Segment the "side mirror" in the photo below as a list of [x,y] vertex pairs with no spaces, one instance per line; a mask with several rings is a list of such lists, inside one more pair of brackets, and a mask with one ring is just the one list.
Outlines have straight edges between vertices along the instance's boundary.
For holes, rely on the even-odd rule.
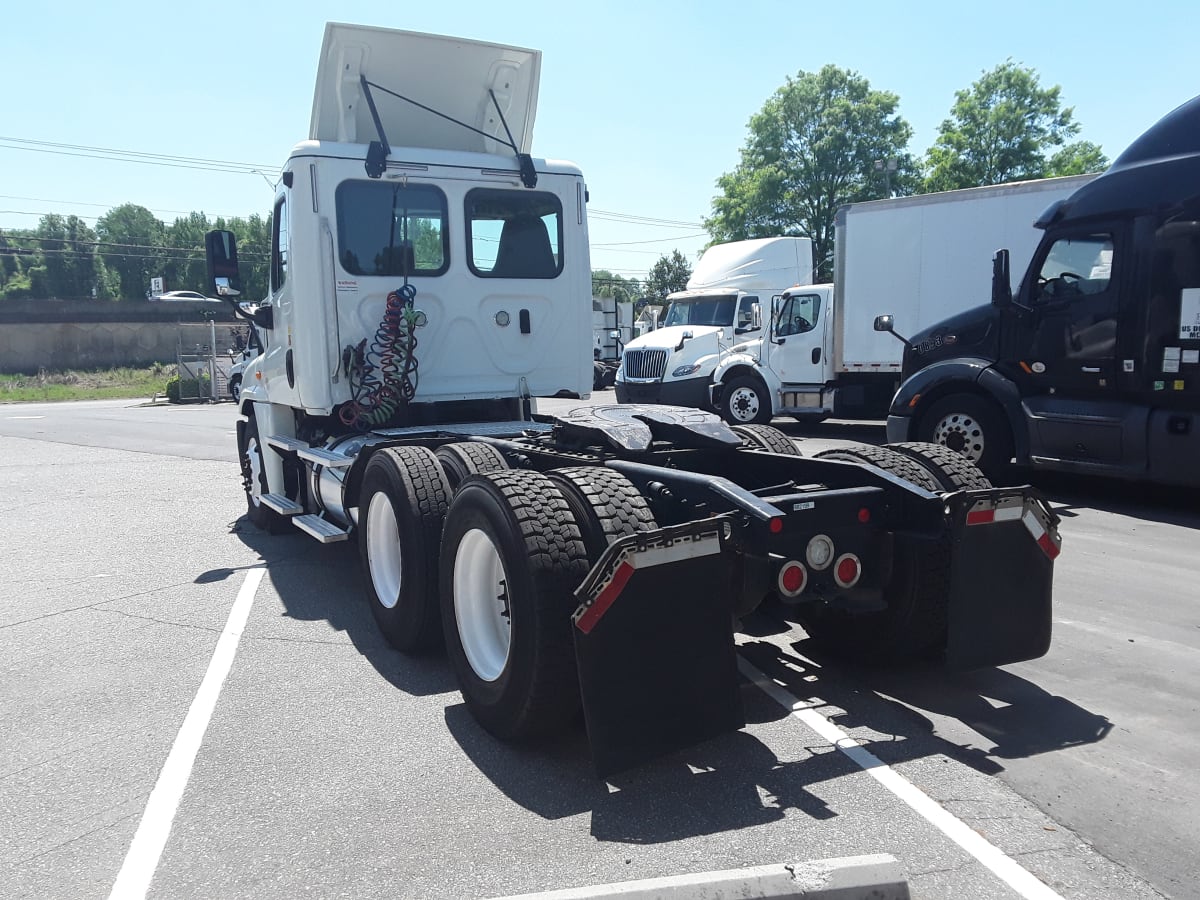
[[1010,275],[1010,266],[1009,251],[1005,249],[999,249],[994,256],[992,268],[991,302],[993,306],[1002,309],[1010,307],[1013,303]]
[[878,332],[883,332],[894,333],[894,320],[891,314],[877,316],[874,320],[874,330]]
[[236,237],[231,231],[210,231],[205,236],[205,244],[208,280],[212,294],[236,306],[236,298],[241,294],[241,283],[237,256]]
[[754,304],[751,308],[752,320],[752,328],[756,330],[762,328],[762,317],[761,308],[758,304]]

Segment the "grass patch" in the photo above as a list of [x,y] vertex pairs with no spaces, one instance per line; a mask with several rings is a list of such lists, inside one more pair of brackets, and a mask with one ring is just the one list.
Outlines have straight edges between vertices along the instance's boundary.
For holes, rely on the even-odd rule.
[[43,370],[36,375],[0,375],[0,402],[35,402],[143,398],[166,395],[166,381],[176,373],[176,366],[157,363],[148,368],[119,368],[106,370],[54,372]]

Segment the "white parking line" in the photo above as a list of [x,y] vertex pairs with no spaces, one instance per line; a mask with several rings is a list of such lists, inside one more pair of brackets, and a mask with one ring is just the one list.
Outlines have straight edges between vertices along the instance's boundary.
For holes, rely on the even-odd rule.
[[132,900],[145,897],[164,848],[199,749],[225,680],[232,666],[258,588],[265,572],[261,567],[249,571],[235,600],[225,627],[218,641],[208,668],[151,793],[144,813],[110,895],[110,900]]
[[742,674],[798,719],[848,757],[866,772],[1027,900],[1064,900],[1061,896],[918,788],[859,744],[826,718],[739,655],[738,662]]

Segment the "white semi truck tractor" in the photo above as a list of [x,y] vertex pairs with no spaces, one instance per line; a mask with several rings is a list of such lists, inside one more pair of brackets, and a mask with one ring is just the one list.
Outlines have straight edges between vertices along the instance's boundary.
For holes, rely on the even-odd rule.
[[[814,638],[837,653],[874,659],[934,654],[951,666],[987,666],[1040,656],[1049,646],[1052,572],[1059,545],[1054,514],[1030,487],[994,489],[972,465],[947,450],[912,443],[803,457],[794,442],[767,426],[728,426],[711,413],[666,406],[582,407],[558,418],[538,415],[537,399],[566,392],[587,397],[593,379],[586,183],[575,165],[530,155],[541,59],[536,50],[333,23],[326,28],[309,136],[294,147],[283,167],[273,207],[269,298],[251,314],[265,349],[244,368],[236,439],[250,521],[271,532],[298,530],[320,542],[354,541],[364,567],[366,599],[385,638],[405,653],[445,646],[468,710],[499,739],[522,739],[571,728],[582,708],[596,769],[606,774],[743,725],[734,640],[735,621],[772,597],[788,605]],[[236,307],[240,281],[234,235],[216,230],[206,240],[212,290]]]

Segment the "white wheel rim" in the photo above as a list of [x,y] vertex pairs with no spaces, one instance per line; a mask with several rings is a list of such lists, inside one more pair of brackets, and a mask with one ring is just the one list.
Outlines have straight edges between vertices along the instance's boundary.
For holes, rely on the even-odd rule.
[[741,422],[750,423],[757,417],[760,404],[757,392],[749,388],[741,387],[733,392],[729,400],[729,408],[732,416]]
[[500,555],[490,536],[480,529],[471,529],[463,535],[456,552],[453,574],[453,591],[455,615],[459,637],[468,662],[475,674],[484,681],[491,682],[498,679],[506,666],[511,646],[511,633],[507,579]]
[[383,607],[391,609],[397,605],[402,578],[402,563],[397,521],[391,501],[384,492],[380,491],[373,495],[368,506],[366,526],[366,543],[369,572],[376,596]]
[[261,505],[262,484],[263,470],[261,454],[256,437],[251,437],[247,445],[247,454],[250,472],[250,481],[249,496],[252,503],[257,507]]
[[961,413],[952,413],[944,417],[936,424],[932,437],[934,442],[954,451],[977,463],[982,459],[986,447],[984,429],[973,416]]

